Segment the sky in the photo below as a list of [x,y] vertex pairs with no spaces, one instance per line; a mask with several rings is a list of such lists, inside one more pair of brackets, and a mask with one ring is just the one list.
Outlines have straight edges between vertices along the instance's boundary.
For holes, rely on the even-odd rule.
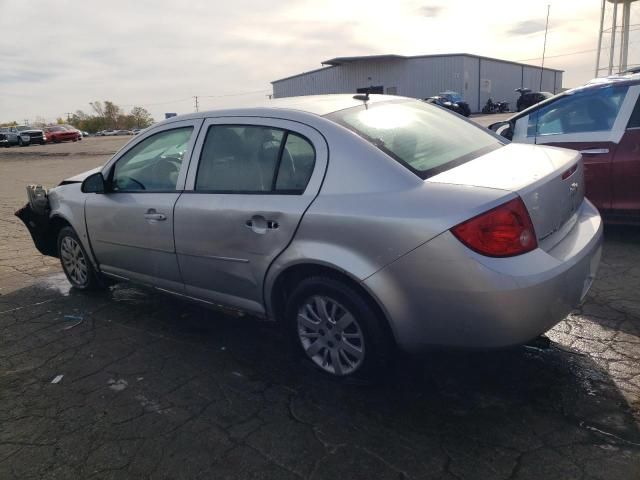
[[77,110],[91,112],[90,101],[110,100],[128,110],[135,105],[145,106],[158,121],[165,112],[187,113],[194,111],[194,96],[199,96],[200,109],[249,104],[270,94],[273,80],[320,67],[321,61],[339,56],[389,54],[411,55],[464,52],[539,65],[542,54],[547,4],[551,6],[545,65],[565,70],[564,87],[577,86],[593,78],[601,0],[433,0],[380,1],[376,0],[237,0],[227,1],[127,0],[82,0],[30,1],[0,0],[0,111],[0,122],[44,119],[51,121]]

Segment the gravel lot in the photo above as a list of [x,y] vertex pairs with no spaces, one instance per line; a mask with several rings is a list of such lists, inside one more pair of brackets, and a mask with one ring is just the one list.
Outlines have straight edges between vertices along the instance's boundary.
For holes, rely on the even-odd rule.
[[[13,211],[25,202],[24,184],[37,183],[52,187],[63,178],[102,164],[129,138],[88,138],[79,143],[1,149],[0,157],[0,479],[81,478],[279,478],[572,479],[640,479],[640,229],[607,227],[602,267],[586,303],[549,333],[553,341],[549,349],[524,348],[495,352],[436,352],[400,360],[393,377],[378,386],[333,383],[285,351],[279,329],[248,318],[231,318],[124,283],[101,293],[83,294],[70,290],[56,260],[40,256]],[[488,124],[500,118],[479,119]]]

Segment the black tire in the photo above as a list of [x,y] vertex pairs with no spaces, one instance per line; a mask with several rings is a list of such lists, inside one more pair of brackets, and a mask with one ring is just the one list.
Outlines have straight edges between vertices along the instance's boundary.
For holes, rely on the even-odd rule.
[[22,147],[25,146],[25,145],[21,138],[19,136],[18,141],[18,146]]
[[[390,331],[368,298],[344,281],[327,276],[314,276],[303,280],[298,284],[288,297],[285,312],[285,328],[293,348],[320,371],[333,378],[357,379],[369,382],[383,379],[394,360],[394,344]],[[328,371],[329,365],[321,366],[309,355],[304,347],[300,329],[298,322],[298,315],[303,306],[317,297],[325,298],[339,304],[338,313],[333,315],[336,319],[335,330],[324,330],[322,341],[342,352],[336,353],[339,363],[346,361],[340,354],[358,365],[353,371]],[[341,348],[347,341],[344,337],[351,328],[351,335],[361,334],[363,357],[360,361],[354,361],[355,357],[351,357],[347,351]],[[358,328],[352,324],[339,333],[343,338],[338,341],[338,324],[344,315],[340,315],[341,307],[352,315]],[[319,350],[318,356],[329,350],[326,346]],[[358,345],[361,339],[354,339],[347,342]],[[328,357],[333,365],[334,357],[328,352]],[[314,343],[322,340],[318,337]]]
[[[79,290],[95,290],[105,288],[106,284],[100,279],[91,262],[79,238],[73,228],[69,227],[64,227],[59,231],[57,242],[57,248],[58,256],[61,262],[62,268],[67,278],[73,287]],[[77,245],[79,252],[77,253],[76,260],[72,263],[78,267],[78,269],[69,266],[67,261],[63,257],[68,258],[68,245]],[[85,269],[85,276],[78,274],[83,265]],[[66,249],[64,253],[62,249]]]

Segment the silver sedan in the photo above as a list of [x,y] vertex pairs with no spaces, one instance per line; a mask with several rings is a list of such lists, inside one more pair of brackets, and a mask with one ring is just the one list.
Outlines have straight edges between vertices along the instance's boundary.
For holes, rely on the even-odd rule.
[[524,344],[558,323],[584,298],[596,274],[601,252],[602,224],[597,210],[584,196],[583,164],[579,153],[557,148],[511,144],[460,117],[423,102],[401,97],[334,95],[282,99],[267,102],[262,107],[221,110],[174,117],[139,133],[103,167],[66,180],[53,189],[30,188],[30,203],[17,213],[28,227],[40,252],[58,257],[71,284],[79,290],[105,286],[108,280],[137,282],[209,306],[231,308],[283,323],[299,351],[320,369],[335,376],[376,374],[388,364],[397,348],[413,351],[436,346],[490,348]]

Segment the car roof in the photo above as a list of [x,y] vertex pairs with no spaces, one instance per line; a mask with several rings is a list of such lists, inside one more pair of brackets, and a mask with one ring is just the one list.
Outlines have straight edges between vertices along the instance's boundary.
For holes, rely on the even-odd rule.
[[[205,111],[172,117],[158,123],[163,124],[179,121],[214,116],[227,116],[276,115],[284,111],[291,111],[302,112],[318,116],[324,116],[337,111],[362,105],[365,101],[356,97],[364,97],[364,94],[331,94],[329,95],[313,95],[283,98],[253,102],[249,104],[240,105],[236,108],[229,108]],[[408,100],[413,101],[418,101],[418,99],[396,96],[374,94],[369,96],[368,104],[378,103],[386,101]]]
[[622,73],[611,75],[607,77],[596,78],[590,81],[585,85],[577,88],[595,87],[604,85],[619,84],[636,84],[640,83],[640,72],[622,72]]

